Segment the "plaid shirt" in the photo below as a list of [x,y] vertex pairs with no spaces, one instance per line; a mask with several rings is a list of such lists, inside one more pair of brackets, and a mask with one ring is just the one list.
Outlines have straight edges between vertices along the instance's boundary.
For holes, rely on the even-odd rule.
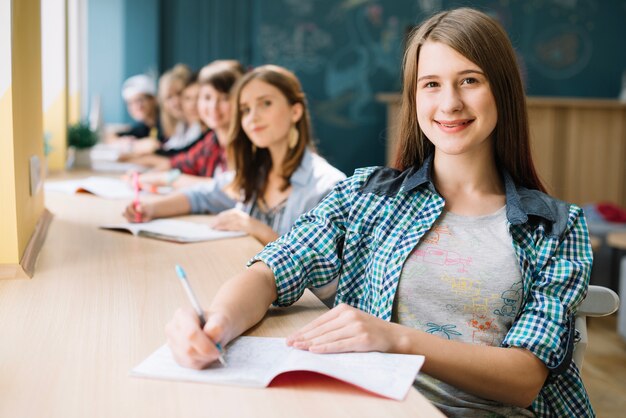
[[[358,169],[353,176],[338,184],[318,206],[300,217],[290,232],[269,245],[249,262],[263,261],[274,271],[278,291],[277,306],[287,306],[298,300],[306,288],[323,286],[338,277],[336,303],[346,303],[385,320],[391,320],[393,302],[403,264],[412,250],[441,214],[445,203],[435,189],[430,177],[431,158],[420,168],[414,168],[401,172],[387,168]],[[592,252],[585,219],[580,208],[559,201],[537,191],[516,186],[508,173],[502,173],[506,194],[506,209],[509,233],[522,273],[524,288],[523,306],[502,343],[503,347],[523,347],[539,358],[550,370],[549,377],[530,408],[538,417],[588,417],[594,414],[578,370],[572,359],[575,335],[574,318],[578,306],[585,297],[592,263]]]
[[222,172],[227,170],[227,165],[224,148],[220,146],[214,131],[207,131],[205,136],[185,152],[177,154],[170,158],[170,164],[172,168],[178,168],[182,173],[198,176],[209,177],[213,177],[218,169]]

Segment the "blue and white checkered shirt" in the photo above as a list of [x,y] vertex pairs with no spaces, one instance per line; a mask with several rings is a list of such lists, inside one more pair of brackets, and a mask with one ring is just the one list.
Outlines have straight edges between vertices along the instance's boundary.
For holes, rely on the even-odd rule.
[[[269,245],[249,262],[262,261],[274,271],[278,291],[277,306],[287,306],[298,300],[306,288],[323,286],[338,278],[336,303],[346,303],[385,320],[391,319],[394,298],[403,265],[412,250],[441,214],[445,203],[435,189],[430,177],[432,157],[420,168],[412,168],[403,172],[386,168],[372,168],[358,169],[353,176],[339,183],[319,205],[299,218],[290,232]],[[550,370],[549,377],[530,408],[539,417],[588,417],[594,414],[578,370],[572,359],[575,335],[574,318],[578,306],[586,295],[592,263],[592,251],[585,219],[580,208],[554,199],[538,191],[516,186],[508,173],[504,172],[508,228],[522,273],[524,288],[523,305],[502,343],[503,347],[523,347],[538,357]]]

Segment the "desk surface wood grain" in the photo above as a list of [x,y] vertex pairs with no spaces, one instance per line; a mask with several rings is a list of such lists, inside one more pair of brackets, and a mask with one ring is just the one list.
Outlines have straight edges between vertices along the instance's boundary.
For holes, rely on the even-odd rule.
[[[323,376],[307,374],[281,375],[269,389],[254,389],[132,378],[128,371],[165,342],[164,326],[178,307],[188,303],[174,272],[175,262],[184,266],[200,300],[206,307],[221,284],[242,269],[246,261],[262,247],[250,237],[193,244],[174,244],[96,228],[99,224],[123,221],[121,214],[125,202],[103,200],[90,195],[65,195],[49,192],[46,197],[46,206],[54,215],[47,238],[39,257],[33,280],[0,280],[0,416],[5,417],[257,417],[363,417],[433,417],[444,416],[413,388],[403,402],[384,399]],[[251,330],[248,335],[283,337],[323,313],[326,308],[308,291],[299,303],[288,309],[272,309],[263,322]],[[207,218],[195,216],[193,220],[206,222]]]
[[622,250],[626,250],[626,232],[615,232],[607,234],[607,241],[608,245],[614,248]]

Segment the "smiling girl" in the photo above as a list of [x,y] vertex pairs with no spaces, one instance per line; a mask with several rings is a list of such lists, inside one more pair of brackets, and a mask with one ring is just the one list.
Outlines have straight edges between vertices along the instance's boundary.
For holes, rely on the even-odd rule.
[[593,256],[582,209],[547,196],[534,170],[530,152],[525,98],[513,49],[502,26],[484,13],[464,8],[437,14],[423,23],[412,35],[405,54],[401,136],[396,168],[363,168],[337,186],[318,206],[300,218],[291,230],[252,259],[249,269],[225,283],[213,300],[203,330],[194,311],[180,308],[166,328],[169,344],[178,362],[186,367],[203,368],[218,358],[212,340],[224,345],[262,319],[270,305],[287,306],[298,300],[306,288],[323,286],[338,279],[335,307],[286,339],[289,346],[318,353],[373,351],[426,355],[426,362],[414,385],[448,416],[488,417],[499,416],[580,417],[594,415],[572,355],[575,336],[574,315],[586,293]]

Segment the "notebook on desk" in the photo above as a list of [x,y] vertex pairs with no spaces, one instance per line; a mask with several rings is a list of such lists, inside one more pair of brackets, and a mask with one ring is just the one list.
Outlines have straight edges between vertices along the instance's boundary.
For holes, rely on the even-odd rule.
[[136,164],[122,162],[118,162],[91,160],[91,171],[110,173],[127,173],[131,171],[136,171],[140,173],[147,171],[147,167]]
[[424,361],[424,356],[371,352],[365,353],[317,354],[288,347],[283,338],[251,337],[244,336],[236,339],[225,348],[226,366],[222,366],[217,362],[203,370],[185,368],[176,363],[168,346],[164,345],[137,366],[130,371],[131,376],[196,382],[224,385],[266,388],[275,377],[283,373],[294,371],[307,371],[323,374],[391,399],[401,400],[405,398]]
[[214,229],[205,224],[171,219],[159,219],[143,223],[126,223],[101,225],[100,228],[105,229],[125,231],[132,233],[133,235],[181,243],[187,243],[207,241],[245,236],[245,233],[238,231],[223,231]]
[[[45,190],[69,194],[80,193],[89,193],[107,199],[127,199],[129,200],[134,198],[134,191],[128,182],[115,178],[93,176],[91,177],[76,180],[54,181],[49,181],[45,183]],[[172,192],[172,187],[158,187],[153,191],[158,194],[167,194]]]
[[104,177],[99,177],[94,176],[86,178],[73,180],[46,182],[44,187],[46,191],[54,191],[68,194],[81,193],[90,193],[106,199],[133,199],[134,192],[128,183],[119,179]]

